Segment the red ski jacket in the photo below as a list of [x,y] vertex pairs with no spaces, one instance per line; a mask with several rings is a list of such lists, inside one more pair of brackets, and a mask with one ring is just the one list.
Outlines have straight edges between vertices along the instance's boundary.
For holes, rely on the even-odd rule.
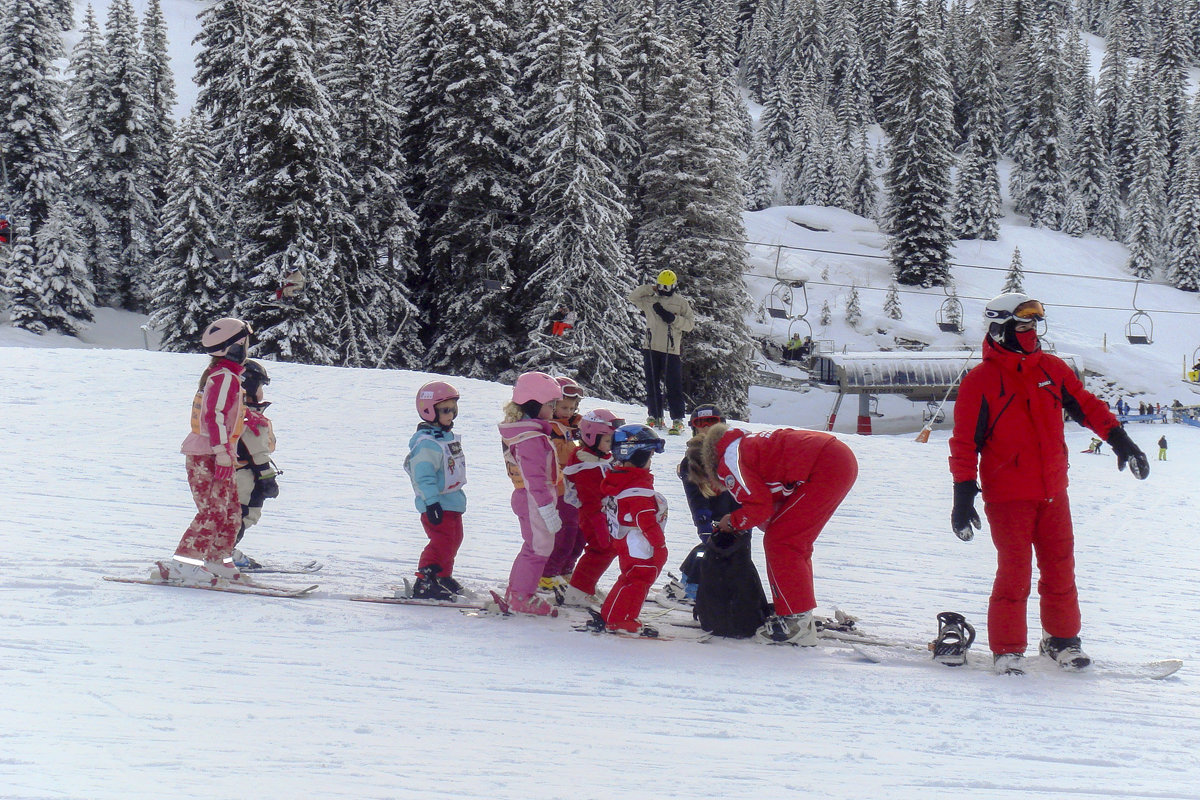
[[1064,413],[1107,440],[1110,432],[1119,424],[1105,403],[1087,391],[1072,369],[1064,361],[1048,353],[1019,354],[1000,347],[988,336],[983,344],[983,361],[963,378],[954,410],[954,428],[950,443],[949,467],[955,482],[979,479],[984,501],[1037,500],[1054,497],[1067,488],[1068,453],[1064,437]]
[[819,452],[836,437],[824,432],[784,428],[762,433],[749,434],[737,429],[727,431],[716,444],[715,462],[717,476],[741,507],[731,513],[731,522],[736,529],[747,529],[763,525],[775,514],[775,504],[792,494],[798,486],[809,479]]
[[618,523],[621,527],[638,528],[653,548],[665,548],[665,537],[659,519],[665,510],[665,505],[660,506],[659,496],[654,490],[653,476],[648,468],[641,468],[630,465],[621,465],[608,470],[601,481],[603,496],[615,498]]

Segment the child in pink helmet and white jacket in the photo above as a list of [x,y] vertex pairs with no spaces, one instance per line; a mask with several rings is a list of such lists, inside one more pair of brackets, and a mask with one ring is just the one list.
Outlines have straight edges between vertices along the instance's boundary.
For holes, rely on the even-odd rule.
[[511,504],[520,524],[523,545],[512,566],[506,598],[514,612],[555,617],[558,611],[536,594],[546,561],[553,551],[561,522],[557,506],[558,498],[557,485],[562,478],[550,436],[552,429],[548,421],[553,414],[554,402],[562,397],[562,387],[552,376],[541,372],[527,372],[519,376],[513,388],[512,401],[505,407],[505,418],[499,427],[508,474],[514,485]]

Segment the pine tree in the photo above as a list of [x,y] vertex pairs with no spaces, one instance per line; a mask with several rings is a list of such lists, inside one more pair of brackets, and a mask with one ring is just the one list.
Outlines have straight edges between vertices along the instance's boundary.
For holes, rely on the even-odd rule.
[[1074,154],[1070,169],[1070,187],[1080,194],[1089,223],[1089,229],[1099,235],[1097,228],[1097,217],[1102,204],[1102,195],[1107,191],[1109,168],[1103,144],[1097,110],[1093,105],[1086,109],[1079,125]]
[[106,78],[108,69],[103,38],[90,3],[86,8],[80,40],[73,49],[68,69],[69,79],[66,94],[67,121],[66,144],[70,157],[67,183],[77,219],[76,228],[82,248],[81,253],[99,302],[115,302],[114,257],[109,222],[105,215],[105,186],[103,181],[105,154],[113,134],[105,127],[103,115],[111,100]]
[[824,300],[822,306],[819,319],[821,325],[826,329],[832,322],[832,311],[828,300]]
[[937,46],[937,38],[927,5],[916,1],[904,10],[893,41],[893,87],[902,92],[891,108],[888,167],[885,175],[890,215],[888,229],[894,277],[903,285],[942,286],[949,278],[950,234],[946,217],[950,200],[950,168],[952,156],[947,145],[952,136],[952,102],[944,61]]
[[408,299],[407,283],[417,267],[414,246],[416,219],[403,194],[406,171],[401,145],[402,117],[387,94],[386,17],[367,0],[350,0],[343,5],[344,18],[331,39],[324,81],[337,106],[336,122],[342,163],[347,175],[346,201],[350,218],[334,232],[334,256],[340,276],[344,306],[335,312],[340,322],[338,363],[350,366],[387,366],[414,368],[423,365],[424,351],[419,338],[420,314]]
[[71,209],[66,201],[60,200],[52,206],[49,218],[38,232],[35,243],[38,254],[36,274],[41,283],[42,291],[39,299],[38,322],[50,330],[73,336],[78,334],[86,323],[94,320],[94,289],[81,255],[83,248],[74,227],[75,219]]
[[850,166],[852,172],[850,182],[850,211],[862,217],[873,220],[877,210],[877,188],[871,155],[871,149],[865,131],[859,133],[857,143],[853,151]]
[[439,293],[437,306],[429,308],[430,363],[439,369],[475,377],[497,379],[513,368],[518,321],[510,318],[517,292],[488,291],[486,280],[513,285],[515,252],[521,232],[514,215],[522,208],[520,178],[527,168],[514,149],[519,137],[519,120],[514,93],[513,35],[505,20],[505,4],[500,0],[464,0],[453,7],[445,23],[448,31],[474,31],[474,37],[449,37],[435,57],[432,82],[445,90],[432,109],[426,109],[431,124],[428,145],[418,165],[426,189],[421,202],[431,219],[428,283]]
[[137,310],[145,308],[150,292],[149,279],[152,272],[153,238],[156,227],[155,199],[150,171],[156,153],[150,127],[152,112],[148,100],[148,77],[140,47],[136,20],[130,0],[113,0],[106,24],[108,70],[106,84],[111,100],[102,117],[102,127],[112,135],[102,167],[105,184],[104,213],[111,226],[116,254],[115,284],[111,289],[114,298],[125,307]]
[[[526,348],[517,356],[517,370],[542,370],[577,377],[592,394],[607,398],[635,397],[643,375],[629,355],[636,352],[633,327],[622,324],[627,317],[627,296],[635,284],[625,237],[628,215],[620,188],[611,180],[610,171],[601,158],[605,149],[604,130],[586,55],[578,43],[567,55],[563,77],[553,96],[559,98],[557,108],[546,108],[546,128],[537,139],[531,207],[535,210],[528,231],[535,268],[526,284],[533,300]],[[574,329],[563,336],[550,335],[542,324],[560,303],[567,303],[578,316]]]
[[857,326],[862,318],[862,312],[860,304],[859,295],[856,286],[852,286],[847,301],[845,311],[845,320],[852,328]]
[[1017,169],[1025,175],[1023,205],[1030,217],[1031,226],[1060,230],[1065,204],[1065,181],[1063,155],[1060,146],[1063,131],[1064,95],[1061,79],[1063,71],[1055,29],[1047,25],[1037,30],[1032,37],[1031,55],[1035,59],[1026,107],[1015,112],[1024,115],[1026,121],[1023,131],[1027,157],[1019,163]]
[[[236,315],[253,323],[256,334],[256,350],[260,356],[311,364],[336,364],[338,349],[337,309],[344,309],[346,289],[332,263],[331,234],[353,224],[347,219],[346,176],[341,164],[331,102],[315,75],[316,58],[308,29],[289,0],[267,0],[260,31],[251,48],[256,55],[244,104],[245,185],[238,200],[238,226],[241,245]],[[277,293],[291,276],[302,276],[305,289],[295,297],[278,300]]]
[[0,289],[7,298],[9,316],[12,325],[40,335],[49,330],[42,319],[43,296],[46,290],[37,268],[38,259],[35,247],[36,238],[31,235],[28,218],[16,214],[12,224],[8,259],[5,269]]
[[1077,191],[1072,191],[1068,193],[1062,219],[1061,228],[1062,232],[1074,237],[1079,237],[1088,231],[1089,224],[1084,201],[1081,194]]
[[184,118],[177,130],[169,160],[171,166],[167,187],[168,201],[162,212],[158,237],[162,248],[156,264],[150,324],[161,332],[161,349],[176,352],[193,352],[203,330],[213,320],[230,314],[234,300],[232,268],[214,255],[220,244],[220,229],[218,169],[205,124],[199,117]]
[[884,314],[890,319],[900,321],[903,317],[902,309],[900,305],[899,290],[897,284],[893,281],[890,286],[886,295],[883,308]]
[[792,107],[790,91],[780,82],[776,82],[767,90],[758,133],[764,142],[769,163],[774,165],[783,164],[791,153],[795,111]]
[[759,0],[753,18],[749,33],[744,40],[740,63],[740,67],[743,85],[747,87],[753,100],[757,102],[764,102],[767,90],[774,85],[777,78],[777,67],[774,57],[774,36],[779,27],[779,18],[783,5],[781,0]]
[[762,210],[775,204],[775,192],[773,184],[771,165],[764,139],[761,135],[755,134],[753,145],[747,159],[747,167],[746,182],[747,186],[746,209],[750,211]]
[[953,230],[963,239],[995,240],[998,236],[1001,201],[997,164],[999,159],[1002,118],[994,41],[985,5],[977,5],[966,19],[964,34],[968,43],[969,58],[963,80],[965,103],[967,143],[961,156],[954,198]]
[[199,48],[194,79],[199,88],[195,108],[208,122],[212,135],[212,146],[219,170],[218,183],[225,198],[236,197],[243,182],[246,132],[245,103],[250,84],[254,58],[253,44],[261,24],[261,5],[250,0],[219,0],[198,13],[201,29],[195,40]]
[[1171,285],[1186,291],[1200,291],[1200,154],[1193,152],[1185,163],[1184,178],[1179,187],[1179,201],[1174,208],[1170,226],[1170,246],[1167,261],[1166,278]]
[[1140,278],[1147,279],[1154,277],[1162,260],[1161,238],[1163,230],[1163,217],[1162,200],[1166,179],[1167,159],[1156,130],[1156,116],[1152,102],[1142,114],[1136,142],[1137,154],[1133,167],[1134,178],[1130,191],[1130,218],[1125,240],[1130,252],[1128,267],[1131,273]]
[[[0,154],[7,164],[8,192],[13,204],[10,215],[14,217],[12,242],[31,249],[15,253],[13,264],[27,264],[30,268],[38,262],[37,234],[50,217],[52,207],[62,195],[65,160],[63,144],[63,87],[57,76],[57,61],[63,56],[60,19],[46,0],[13,0],[0,25],[0,86],[4,87],[4,101],[0,103]],[[22,230],[26,228],[30,241],[21,243]]]
[[1002,293],[1024,293],[1023,283],[1024,277],[1023,264],[1019,247],[1014,247],[1013,253],[1009,268],[1006,275]]
[[174,108],[176,101],[174,77],[169,64],[167,29],[159,0],[149,0],[142,26],[142,45],[146,64],[148,117],[147,122],[148,138],[153,146],[146,158],[149,181],[149,190],[155,199],[155,209],[161,208],[166,201],[166,187],[169,153],[174,134]]

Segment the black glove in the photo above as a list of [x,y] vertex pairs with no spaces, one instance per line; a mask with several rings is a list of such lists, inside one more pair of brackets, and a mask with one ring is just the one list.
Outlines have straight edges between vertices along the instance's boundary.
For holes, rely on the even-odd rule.
[[279,489],[276,478],[273,475],[272,477],[261,479],[257,482],[262,497],[267,498],[277,498],[279,494]]
[[431,503],[426,506],[426,516],[433,525],[440,525],[443,519],[443,510],[440,503]]
[[1128,461],[1131,473],[1138,479],[1143,480],[1149,476],[1149,465],[1147,457],[1132,441],[1125,430],[1119,426],[1113,428],[1109,433],[1107,441],[1112,448],[1117,457],[1117,465],[1119,470],[1124,470]]
[[981,529],[981,520],[974,508],[974,500],[979,491],[979,485],[973,480],[954,482],[954,499],[951,517],[952,530],[963,541],[971,541],[974,536],[974,530]]
[[655,312],[662,320],[668,324],[672,324],[676,317],[676,316],[673,312],[667,311],[660,303],[656,302],[652,307]]

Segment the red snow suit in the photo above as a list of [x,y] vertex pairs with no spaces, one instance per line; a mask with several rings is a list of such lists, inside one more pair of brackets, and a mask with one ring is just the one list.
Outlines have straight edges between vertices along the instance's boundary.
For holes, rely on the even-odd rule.
[[601,506],[603,478],[611,466],[611,456],[601,456],[589,450],[579,448],[573,452],[563,469],[565,479],[572,488],[579,507],[579,526],[585,537],[585,548],[575,567],[569,583],[586,594],[595,594],[598,580],[619,555],[609,531],[607,517]]
[[641,627],[637,619],[649,591],[666,561],[668,554],[659,518],[666,511],[665,500],[654,491],[652,474],[648,468],[624,465],[612,468],[603,478],[602,490],[605,497],[615,499],[618,529],[614,538],[614,546],[619,555],[620,575],[603,603],[601,613],[608,628],[636,631]]
[[731,513],[730,522],[736,529],[763,528],[763,543],[776,614],[783,615],[802,613],[817,607],[813,583],[812,554],[815,540],[854,484],[859,469],[852,449],[830,434],[807,430],[783,429],[750,435],[740,430],[725,430],[723,426],[713,426],[713,439],[705,439],[705,447],[715,444],[714,461],[717,476],[741,507]]
[[949,463],[954,482],[979,479],[992,538],[997,550],[997,571],[989,603],[988,638],[992,653],[1024,652],[1027,646],[1026,608],[1032,573],[1031,549],[1036,553],[1039,571],[1040,618],[1045,632],[1058,637],[1076,637],[1081,625],[1074,571],[1073,536],[1067,492],[1068,453],[1063,433],[1063,412],[1105,439],[1119,423],[1101,400],[1090,394],[1066,362],[1048,353],[1021,354],[1001,348],[988,336],[983,344],[983,361],[964,377],[954,409],[954,431],[950,441]]

